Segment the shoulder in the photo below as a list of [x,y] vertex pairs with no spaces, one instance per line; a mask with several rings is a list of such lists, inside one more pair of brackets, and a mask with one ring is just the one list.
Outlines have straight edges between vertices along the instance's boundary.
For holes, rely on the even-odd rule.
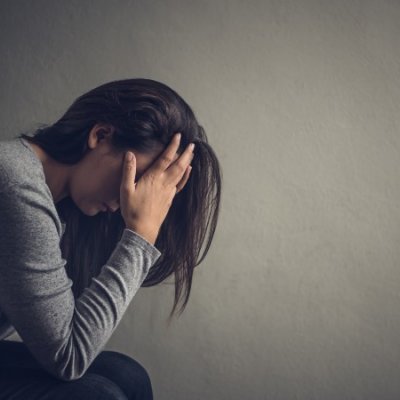
[[39,185],[45,183],[45,179],[42,164],[35,154],[33,150],[25,140],[21,138],[13,138],[1,141],[0,142],[0,191],[11,185],[25,181],[31,181]]
[[23,142],[20,138],[16,138],[0,142],[0,224],[8,225],[13,224],[21,226],[22,222],[24,227],[33,230],[37,228],[42,229],[51,225],[55,226],[60,235],[62,232],[62,225],[57,212],[50,189],[46,182],[41,162],[35,155],[33,149],[26,147],[28,144]]
[[44,177],[42,164],[35,154],[33,150],[25,140],[21,138],[14,138],[6,140],[0,141],[0,183],[2,188],[10,184],[18,183],[27,178],[39,182]]

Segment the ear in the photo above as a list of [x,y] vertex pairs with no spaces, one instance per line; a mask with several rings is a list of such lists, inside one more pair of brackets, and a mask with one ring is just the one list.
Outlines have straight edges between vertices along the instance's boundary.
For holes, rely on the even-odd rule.
[[109,141],[115,130],[115,129],[112,125],[104,123],[96,123],[91,129],[88,136],[88,144],[89,148],[93,149],[94,148],[103,140]]

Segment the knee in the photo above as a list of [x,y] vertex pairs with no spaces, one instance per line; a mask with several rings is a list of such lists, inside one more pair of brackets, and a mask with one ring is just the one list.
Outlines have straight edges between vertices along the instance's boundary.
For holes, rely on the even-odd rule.
[[137,361],[125,354],[115,351],[105,350],[100,353],[94,361],[88,372],[93,372],[107,377],[118,384],[129,398],[144,399],[152,399],[152,386],[149,374],[145,368]]
[[100,355],[110,367],[112,366],[130,381],[134,380],[137,384],[141,382],[144,386],[150,383],[150,378],[148,373],[146,369],[139,362],[125,354],[119,352],[113,351],[103,351]]
[[84,398],[96,400],[96,399],[123,400],[128,400],[128,399],[124,391],[114,382],[104,376],[92,373],[87,373],[78,379],[67,383],[59,387],[65,396],[67,393],[69,398]]

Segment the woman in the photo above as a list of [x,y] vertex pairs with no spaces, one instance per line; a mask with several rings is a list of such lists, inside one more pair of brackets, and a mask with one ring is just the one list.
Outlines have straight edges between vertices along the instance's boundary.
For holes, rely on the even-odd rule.
[[[170,319],[182,297],[181,314],[189,299],[194,267],[203,260],[209,249],[217,224],[221,193],[221,172],[217,158],[188,104],[174,91],[164,84],[150,79],[126,79],[106,83],[78,97],[60,119],[52,125],[39,127],[32,137],[25,132],[10,140],[0,143],[0,339],[4,339],[16,330],[23,342],[0,340],[0,398],[25,399],[152,399],[152,388],[147,371],[135,360],[121,353],[102,350],[121,319],[138,288],[156,285],[172,275],[175,279],[175,299]],[[208,237],[203,255],[199,261],[199,254],[208,229]]]

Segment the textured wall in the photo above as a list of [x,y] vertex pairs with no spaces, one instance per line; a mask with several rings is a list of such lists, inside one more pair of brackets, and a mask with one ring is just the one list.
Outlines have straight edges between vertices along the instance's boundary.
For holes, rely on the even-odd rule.
[[224,189],[220,223],[209,255],[195,273],[192,295],[185,313],[168,328],[165,320],[172,305],[173,285],[166,285],[140,290],[108,344],[108,349],[123,351],[139,360],[150,373],[156,400],[326,399],[398,399],[400,395],[400,289],[399,127],[400,81],[400,1],[213,1],[3,1],[0,5],[1,118],[3,139],[42,122],[53,122],[78,95],[106,81],[131,77],[145,77],[163,81],[178,91],[193,107],[223,165]]

